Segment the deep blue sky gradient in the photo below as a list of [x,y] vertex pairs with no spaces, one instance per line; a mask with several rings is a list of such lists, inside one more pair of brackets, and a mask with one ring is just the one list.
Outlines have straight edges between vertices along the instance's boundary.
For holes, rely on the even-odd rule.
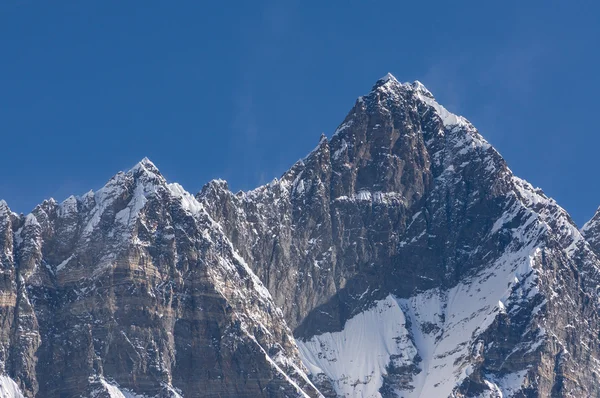
[[366,93],[378,78],[391,71],[400,81],[421,80],[448,109],[468,117],[507,160],[512,170],[556,199],[581,226],[600,204],[600,189],[597,182],[599,137],[600,6],[591,1],[507,1],[503,2],[459,1],[243,1],[211,2],[195,1],[37,0],[0,0],[0,195],[17,212],[27,212],[46,197],[60,199],[101,187],[112,175],[148,155],[170,181],[177,181],[193,193],[212,178],[226,178],[233,190],[253,188],[281,174],[317,144],[321,131],[330,136],[359,96]]

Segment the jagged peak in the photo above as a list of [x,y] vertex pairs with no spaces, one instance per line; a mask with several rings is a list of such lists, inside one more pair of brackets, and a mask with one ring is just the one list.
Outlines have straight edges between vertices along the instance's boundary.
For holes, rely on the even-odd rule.
[[390,81],[398,83],[399,82],[394,75],[389,72],[386,75],[379,79],[377,80],[385,83],[390,82]]
[[25,226],[39,226],[39,223],[34,213],[29,213],[25,218]]
[[411,86],[415,92],[422,94],[429,97],[433,99],[433,95],[419,80],[415,80],[411,85]]
[[213,179],[206,184],[204,185],[209,186],[217,186],[228,190],[228,184],[226,180],[218,178],[219,179]]
[[581,231],[584,234],[593,227],[599,222],[600,222],[600,208],[599,206],[590,220],[589,220],[582,226]]
[[140,161],[133,167],[128,171],[133,174],[140,172],[147,173],[151,173],[162,177],[159,170],[156,166],[148,157],[145,157]]
[[59,203],[52,197],[51,197],[48,199],[43,200],[42,205],[43,206],[55,206]]
[[373,92],[377,91],[381,89],[388,89],[391,87],[403,87],[404,85],[397,80],[391,73],[387,73],[386,75],[381,78],[377,80],[372,89],[371,92]]
[[76,202],[78,201],[78,197],[77,197],[74,195],[70,195],[70,196],[63,200],[60,204],[62,205],[71,203]]
[[3,217],[11,214],[11,211],[6,201],[4,200],[0,200],[0,217]]
[[[431,92],[426,88],[424,84],[417,80],[411,83],[400,83],[390,72],[387,75],[377,80],[371,91],[366,95],[359,97],[357,103],[361,106],[367,105],[367,107],[375,105],[376,107],[383,106],[388,106],[386,102],[381,102],[381,98],[388,98],[395,102],[405,99],[414,98],[432,108],[439,116],[446,127],[454,126],[458,125],[463,126],[469,126],[470,124],[464,117],[454,114],[438,103]],[[350,126],[352,122],[351,118],[340,125],[334,134],[334,136]]]
[[[146,157],[144,158],[123,175],[125,179],[131,177],[135,180],[135,185],[141,184],[145,186],[167,186],[167,181],[153,162]],[[119,174],[113,178],[119,179]]]
[[320,137],[319,141],[315,148],[307,155],[302,159],[302,162],[306,162],[310,160],[316,154],[322,151],[326,148],[328,149],[329,141],[327,137],[323,132]]
[[213,179],[204,185],[201,189],[196,196],[199,197],[203,197],[207,196],[210,192],[216,192],[229,191],[229,189],[227,181],[222,179]]

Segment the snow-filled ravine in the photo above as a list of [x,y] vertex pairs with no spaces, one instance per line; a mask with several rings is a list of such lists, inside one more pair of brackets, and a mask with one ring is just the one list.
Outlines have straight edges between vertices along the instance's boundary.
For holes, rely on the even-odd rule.
[[[378,302],[372,307],[347,321],[342,331],[322,334],[305,341],[297,340],[303,362],[313,376],[325,374],[331,380],[338,396],[358,398],[381,398],[380,391],[390,368],[401,368],[403,376],[402,390],[395,390],[397,396],[407,398],[449,397],[453,391],[472,371],[473,356],[478,353],[478,337],[490,326],[497,315],[505,310],[512,300],[523,299],[523,294],[531,297],[538,293],[535,287],[535,258],[541,255],[540,249],[530,246],[513,253],[508,253],[469,282],[462,283],[447,291],[430,290],[407,299],[400,299],[391,295]],[[492,391],[497,391],[501,397],[508,397],[518,391],[526,372],[522,371],[507,375],[501,379],[485,381]]]
[[0,375],[0,398],[22,398],[24,397],[16,382],[9,377],[5,375]]

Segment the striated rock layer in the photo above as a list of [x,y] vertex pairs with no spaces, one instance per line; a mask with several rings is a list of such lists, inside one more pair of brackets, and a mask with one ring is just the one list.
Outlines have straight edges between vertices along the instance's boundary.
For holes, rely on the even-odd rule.
[[168,184],[150,161],[144,160],[128,172],[117,174],[100,190],[80,198],[71,197],[62,203],[47,200],[26,217],[19,218],[1,206],[0,223],[3,248],[2,329],[2,370],[16,382],[26,397],[107,397],[127,393],[165,397],[201,397],[318,396],[317,392],[306,377],[290,330],[268,292],[200,204],[177,184]]
[[17,397],[298,397],[600,397],[600,322],[598,311],[600,216],[596,215],[580,232],[566,212],[540,190],[513,175],[503,160],[468,121],[445,110],[420,82],[402,84],[389,74],[359,99],[330,140],[323,135],[315,149],[280,178],[250,192],[231,193],[224,181],[211,181],[194,197],[177,184],[169,184],[147,158],[126,173],[118,173],[102,189],[58,203],[47,200],[26,217],[14,214],[0,201],[0,396]]

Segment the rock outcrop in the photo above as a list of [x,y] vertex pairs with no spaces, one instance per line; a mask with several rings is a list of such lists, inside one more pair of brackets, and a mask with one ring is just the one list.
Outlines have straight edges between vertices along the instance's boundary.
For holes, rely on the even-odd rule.
[[0,392],[24,397],[298,397],[600,397],[599,237],[598,215],[580,232],[559,204],[511,173],[501,156],[465,118],[449,113],[420,82],[402,84],[389,74],[358,100],[330,140],[323,135],[314,150],[277,180],[249,192],[232,193],[224,181],[211,181],[194,197],[177,184],[169,184],[147,158],[126,173],[118,173],[102,189],[61,202],[45,201],[25,217],[13,213],[0,201]]

